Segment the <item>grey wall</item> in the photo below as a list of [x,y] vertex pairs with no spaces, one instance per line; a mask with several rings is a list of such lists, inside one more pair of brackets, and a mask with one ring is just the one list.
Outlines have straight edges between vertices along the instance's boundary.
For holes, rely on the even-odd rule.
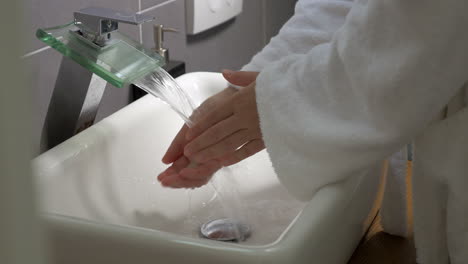
[[[25,13],[27,18],[24,31],[26,42],[23,52],[27,56],[24,60],[28,68],[33,81],[32,85],[33,95],[33,128],[31,132],[35,150],[38,151],[40,135],[52,93],[60,62],[62,56],[57,52],[47,47],[35,38],[35,30],[39,27],[47,27],[64,24],[72,20],[73,11],[89,6],[97,6],[108,7],[118,10],[143,13],[156,17],[155,23],[162,24],[179,29],[180,33],[166,36],[165,46],[170,50],[171,58],[185,61],[189,72],[196,71],[219,71],[223,69],[238,69],[249,61],[252,56],[257,52],[276,34],[283,23],[293,14],[293,10],[296,0],[244,0],[244,7],[241,15],[215,28],[194,36],[185,36],[185,0],[25,0]],[[130,103],[130,93],[128,88],[117,89],[108,85],[98,113],[98,121]],[[148,23],[142,26],[121,26],[123,31],[149,48],[153,47],[152,24]]]

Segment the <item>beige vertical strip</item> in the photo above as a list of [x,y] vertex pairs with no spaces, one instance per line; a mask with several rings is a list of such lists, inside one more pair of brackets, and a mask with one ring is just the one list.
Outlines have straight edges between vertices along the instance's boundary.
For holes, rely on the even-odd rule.
[[30,169],[31,148],[30,141],[31,132],[30,111],[30,92],[25,80],[25,70],[20,57],[23,30],[21,13],[23,9],[21,0],[15,1],[0,1],[0,31],[2,35],[0,47],[0,56],[1,60],[0,73],[1,86],[0,91],[0,211],[0,264],[27,264],[31,263],[38,264],[45,263],[39,240],[39,229],[38,218],[34,206],[35,197]]

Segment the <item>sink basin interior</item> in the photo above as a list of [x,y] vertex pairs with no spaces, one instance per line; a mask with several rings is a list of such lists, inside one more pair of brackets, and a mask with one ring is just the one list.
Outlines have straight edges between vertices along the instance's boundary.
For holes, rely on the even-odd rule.
[[[166,166],[160,160],[172,139],[182,125],[182,120],[167,105],[149,95],[141,99],[37,158],[33,162],[39,194],[41,208],[44,212],[86,219],[97,222],[152,229],[190,237],[198,238],[200,225],[210,220],[227,217],[232,217],[249,223],[252,228],[252,235],[244,244],[251,245],[263,245],[271,243],[278,239],[300,212],[305,204],[291,197],[278,181],[265,151],[228,169],[223,169],[215,175],[211,183],[201,188],[193,190],[162,188],[155,178]],[[201,87],[199,83],[191,82],[182,78],[179,82],[190,94],[195,93],[199,101],[227,85],[221,76],[217,75]]]

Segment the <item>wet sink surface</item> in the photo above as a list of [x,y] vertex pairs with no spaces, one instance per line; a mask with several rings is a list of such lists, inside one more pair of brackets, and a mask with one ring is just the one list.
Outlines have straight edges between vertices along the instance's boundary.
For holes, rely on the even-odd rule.
[[[152,263],[153,259],[178,262],[192,258],[191,263],[223,260],[223,263],[260,263],[282,263],[292,260],[296,263],[307,263],[310,256],[325,255],[320,259],[327,262],[326,251],[334,252],[327,263],[341,263],[336,261],[346,260],[359,241],[363,228],[361,224],[366,217],[374,199],[380,171],[379,167],[362,176],[324,188],[317,193],[312,201],[306,203],[295,200],[278,182],[267,153],[263,152],[215,176],[213,182],[196,190],[175,190],[161,187],[155,177],[166,167],[160,160],[171,140],[182,125],[182,121],[167,105],[150,96],[146,96],[32,161],[36,176],[41,207],[52,246],[53,257],[60,263],[101,263],[106,260],[115,263]],[[252,228],[252,236],[241,244],[210,241],[199,237],[199,226],[210,220],[232,216],[248,221]],[[191,73],[178,78],[178,83],[199,101],[224,88],[226,84],[219,73]],[[324,241],[325,233],[329,236],[333,231],[341,238],[335,241]],[[341,222],[341,228],[333,227],[333,222]],[[349,223],[343,224],[343,217],[347,217]],[[133,259],[137,254],[139,261]]]

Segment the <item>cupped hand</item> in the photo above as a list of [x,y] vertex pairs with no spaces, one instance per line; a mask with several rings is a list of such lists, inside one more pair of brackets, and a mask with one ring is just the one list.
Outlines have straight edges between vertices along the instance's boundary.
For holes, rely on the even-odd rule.
[[[245,156],[246,152],[250,152],[257,143],[251,143],[248,148],[242,148],[227,154],[223,157],[216,159],[206,160],[202,162],[191,162],[184,154],[184,150],[190,140],[188,139],[186,134],[189,129],[185,124],[178,133],[168,149],[162,160],[165,164],[173,164],[157,177],[163,186],[177,188],[192,188],[199,187],[207,183],[213,174],[223,166],[234,164],[238,160]],[[236,89],[229,87],[206,100],[194,113],[191,118],[197,128],[199,123],[207,119],[209,115],[228,103],[232,103],[233,96],[238,93]],[[225,70],[222,75],[231,83],[240,86],[246,86],[254,82],[258,73],[254,72],[235,72]]]
[[173,163],[173,164],[158,176],[158,180],[160,181],[162,185],[166,187],[177,188],[197,188],[202,186],[206,184],[211,178],[214,173],[221,168],[220,162],[216,160],[212,160],[201,164],[192,163],[186,156],[182,156]]

